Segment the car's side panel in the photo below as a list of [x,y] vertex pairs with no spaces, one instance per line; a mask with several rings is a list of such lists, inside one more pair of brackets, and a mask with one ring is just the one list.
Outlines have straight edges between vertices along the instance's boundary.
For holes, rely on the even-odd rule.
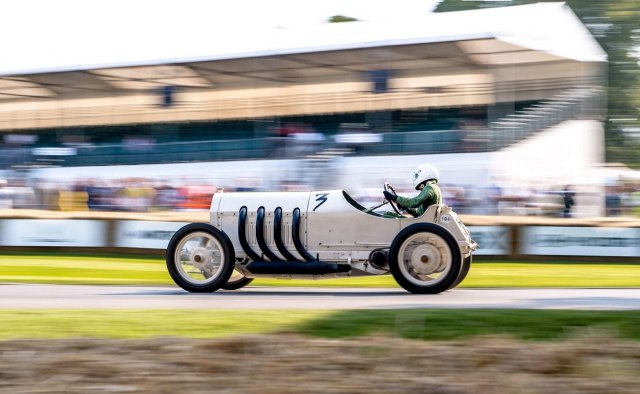
[[306,232],[306,214],[309,203],[310,192],[247,192],[243,193],[217,193],[213,198],[210,215],[212,224],[226,233],[231,240],[238,257],[244,257],[245,253],[241,246],[238,235],[239,215],[241,207],[247,207],[245,230],[247,241],[252,250],[260,256],[262,253],[257,238],[256,226],[258,209],[264,207],[263,233],[265,242],[269,250],[281,259],[285,260],[275,244],[274,233],[274,215],[277,208],[282,208],[282,238],[285,248],[297,258],[301,257],[297,252],[293,243],[291,231],[292,225],[292,216],[294,209],[299,208],[302,215],[302,229]]
[[388,248],[395,235],[400,231],[402,219],[384,218],[358,210],[346,200],[342,190],[312,192],[310,201],[307,224],[307,248],[312,255],[318,255],[321,260],[339,261],[356,260],[367,260],[372,250],[382,248]]

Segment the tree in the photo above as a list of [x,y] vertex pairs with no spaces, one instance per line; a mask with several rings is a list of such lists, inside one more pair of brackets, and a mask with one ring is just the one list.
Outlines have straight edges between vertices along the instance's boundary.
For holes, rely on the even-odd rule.
[[349,22],[358,21],[358,19],[351,17],[340,15],[335,15],[331,17],[328,20],[329,23],[336,23]]
[[[640,143],[638,138],[625,135],[625,130],[640,129],[640,69],[638,61],[640,42],[640,0],[595,1],[591,0],[564,0],[586,26],[608,55],[607,117],[605,123],[606,162],[622,162],[631,166],[640,168]],[[443,0],[434,11],[442,12],[525,4],[558,0],[520,0],[504,1],[460,0]]]

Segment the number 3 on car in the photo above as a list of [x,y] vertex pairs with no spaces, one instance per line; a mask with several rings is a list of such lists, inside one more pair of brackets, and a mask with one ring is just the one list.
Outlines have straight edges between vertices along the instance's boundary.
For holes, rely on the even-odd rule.
[[387,218],[357,203],[343,189],[313,192],[287,192],[215,193],[210,210],[210,223],[192,223],[178,230],[169,242],[166,255],[167,268],[176,284],[189,292],[212,292],[221,288],[230,290],[244,287],[257,277],[314,279],[352,276],[392,274],[398,284],[411,293],[435,294],[455,287],[463,281],[469,271],[473,252],[478,246],[471,238],[469,232],[452,209],[445,205],[431,205],[422,216],[417,218]]

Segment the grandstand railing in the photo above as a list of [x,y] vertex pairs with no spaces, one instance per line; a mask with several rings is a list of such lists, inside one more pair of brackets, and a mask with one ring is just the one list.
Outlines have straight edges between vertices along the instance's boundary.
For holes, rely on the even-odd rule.
[[356,141],[341,144],[330,138],[314,142],[288,137],[267,137],[263,138],[159,143],[140,147],[123,144],[84,146],[78,146],[71,150],[69,154],[49,153],[46,149],[29,153],[22,151],[18,159],[3,164],[74,166],[105,165],[145,164],[235,160],[274,158],[301,158],[330,147],[342,148],[343,154],[364,155],[413,154],[445,153],[461,151],[462,135],[458,130],[435,130],[437,131],[393,132],[380,134],[380,141],[373,143],[363,143]]
[[599,118],[603,89],[599,87],[586,86],[568,89],[549,98],[510,114],[490,123],[487,140],[491,146],[486,147],[490,150],[497,150],[522,140],[532,135],[569,119],[580,118],[587,118],[594,119]]

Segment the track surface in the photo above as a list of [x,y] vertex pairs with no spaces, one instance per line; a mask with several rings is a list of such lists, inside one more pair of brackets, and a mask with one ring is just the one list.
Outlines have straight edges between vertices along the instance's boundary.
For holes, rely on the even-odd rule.
[[417,308],[514,308],[531,309],[640,310],[640,289],[457,289],[437,295],[412,295],[401,289],[385,288],[376,289],[348,288],[299,288],[251,287],[234,291],[220,291],[210,294],[190,294],[176,287],[106,286],[63,285],[0,284],[0,309],[185,309],[390,309]]

